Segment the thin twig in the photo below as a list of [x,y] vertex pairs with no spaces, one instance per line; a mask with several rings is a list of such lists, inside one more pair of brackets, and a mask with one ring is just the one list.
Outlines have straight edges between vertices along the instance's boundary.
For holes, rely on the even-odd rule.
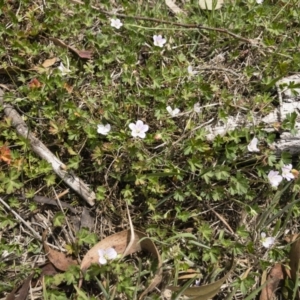
[[[226,29],[222,28],[218,28],[205,26],[198,24],[188,24],[182,23],[163,20],[158,19],[154,18],[138,16],[134,16],[118,13],[109,12],[107,11],[92,5],[91,7],[96,10],[106,15],[115,17],[126,18],[132,18],[138,20],[142,20],[147,21],[164,24],[167,24],[180,27],[187,28],[191,28],[201,30],[205,30],[214,31],[226,34],[240,40],[255,46],[265,46],[257,40],[253,39],[248,39],[238,35]],[[85,3],[79,0],[71,0],[71,2],[82,5]]]
[[40,241],[42,241],[42,239],[41,237],[28,223],[17,213],[0,197],[0,202],[13,214],[16,218],[17,219],[22,223],[33,233],[34,237]]
[[230,232],[231,234],[235,236],[236,235],[235,233],[228,223],[223,217],[224,216],[222,216],[213,209],[215,208],[213,208],[207,203],[204,204],[209,207],[209,209],[215,213],[215,214],[219,219],[227,228]]
[[75,242],[75,238],[72,232],[71,226],[70,225],[68,221],[68,219],[63,209],[62,205],[58,196],[54,188],[52,188],[56,198],[58,204],[65,218],[66,223],[69,229],[69,234],[72,240],[72,242]]

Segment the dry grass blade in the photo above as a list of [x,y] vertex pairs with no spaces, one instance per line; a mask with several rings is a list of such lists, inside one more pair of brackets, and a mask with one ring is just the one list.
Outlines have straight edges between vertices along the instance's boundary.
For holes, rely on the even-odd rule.
[[42,241],[42,239],[40,235],[27,223],[24,219],[11,208],[10,207],[2,198],[0,198],[0,202],[16,217],[16,219],[20,221],[25,226],[33,233],[34,237],[41,241]]
[[[182,294],[187,296],[194,297],[196,297],[192,299],[203,300],[207,300],[215,296],[219,291],[221,287],[232,271],[235,265],[233,258],[232,260],[230,268],[230,269],[225,276],[224,276],[220,279],[210,284],[205,285],[197,287],[192,287],[185,289],[185,290]],[[174,291],[180,291],[181,289],[182,288],[178,287],[169,286],[168,289],[170,289]]]
[[126,208],[129,222],[130,226],[130,240],[122,256],[123,257],[125,257],[131,248],[134,242],[135,236],[134,229],[131,218],[127,202],[125,200],[126,206]]

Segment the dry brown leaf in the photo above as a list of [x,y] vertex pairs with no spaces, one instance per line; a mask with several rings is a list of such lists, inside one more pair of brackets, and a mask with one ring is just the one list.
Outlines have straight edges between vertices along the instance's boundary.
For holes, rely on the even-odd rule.
[[92,51],[88,50],[77,50],[77,49],[72,47],[72,49],[69,45],[69,49],[79,56],[80,58],[87,59],[91,59],[92,57]]
[[291,239],[293,242],[291,246],[290,253],[289,255],[290,261],[291,277],[294,282],[296,281],[297,273],[299,268],[300,252],[300,235],[294,235]]
[[50,275],[52,276],[58,273],[58,271],[57,271],[52,263],[47,263],[47,264],[41,267],[41,269],[40,280],[43,276],[47,275],[50,276]]
[[75,54],[81,58],[86,59],[91,59],[93,54],[92,51],[88,50],[79,50],[72,46],[68,45],[61,40],[59,39],[50,37],[49,39],[55,44],[61,47],[68,49]]
[[88,209],[84,207],[82,212],[81,219],[81,223],[80,228],[87,228],[91,231],[93,231],[95,224],[95,218],[93,218],[90,214],[89,210]]
[[42,64],[42,65],[44,68],[48,68],[55,64],[58,59],[55,57],[54,58],[48,59],[45,60]]
[[[33,198],[33,200],[39,203],[50,205],[53,205],[58,206],[58,202],[56,200],[52,199],[42,196],[35,195]],[[64,202],[65,201],[60,201],[63,208],[67,208],[70,211],[75,214],[77,213],[77,210],[68,203]]]
[[[284,267],[280,264],[279,263],[274,265],[274,266],[270,271],[266,279],[268,281],[269,281],[264,287],[261,292],[261,294],[259,300],[271,300],[275,299],[275,292],[279,287],[281,283],[282,279],[283,281],[285,276],[284,273]],[[264,284],[264,282],[261,283]]]
[[[51,263],[47,263],[47,264],[41,267],[41,272],[39,278],[40,279],[32,279],[34,274],[29,275],[23,282],[20,286],[15,287],[13,291],[8,295],[7,294],[6,300],[26,300],[29,292],[30,284],[31,282],[31,286],[35,286],[37,282],[43,278],[43,276],[48,275],[53,275],[57,274],[57,271]],[[16,297],[15,295],[17,292],[18,296]]]
[[65,256],[67,255],[63,253],[53,249],[47,245],[46,238],[47,233],[46,230],[43,234],[43,241],[45,252],[47,255],[50,261],[58,270],[65,271],[72,265],[76,265],[78,264],[77,261],[72,259],[72,258]]
[[71,94],[73,91],[73,86],[70,85],[66,83],[64,83],[64,87],[68,93],[69,94]]
[[[114,248],[118,254],[123,254],[127,247],[130,240],[130,230],[125,230],[109,236],[98,243],[87,252],[82,261],[80,267],[83,272],[87,270],[92,263],[98,263],[99,259],[98,250],[103,249]],[[157,249],[152,240],[148,238],[146,234],[136,230],[134,230],[134,240],[131,247],[127,251],[126,256],[142,250],[145,250],[149,252],[154,256],[158,263],[157,268],[157,272],[155,276],[151,281],[149,285],[145,290],[140,296],[139,299],[142,299],[147,293],[151,291],[161,282],[162,276],[162,261]],[[82,285],[82,279],[79,283],[79,287]]]
[[298,235],[294,235],[291,239],[293,242],[291,246],[290,252],[289,257],[290,255],[290,261],[291,277],[294,282],[295,282],[296,279],[299,266],[300,252],[300,240]]
[[[31,280],[33,276],[33,274],[30,275],[26,278],[21,285],[15,288],[14,289],[8,296],[7,294],[6,300],[26,300],[26,298],[27,298],[30,285]],[[18,295],[16,298],[15,294],[18,293]]]

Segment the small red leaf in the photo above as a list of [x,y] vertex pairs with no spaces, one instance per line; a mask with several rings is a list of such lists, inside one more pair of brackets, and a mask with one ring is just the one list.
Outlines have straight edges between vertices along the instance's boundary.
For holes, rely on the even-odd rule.
[[29,82],[28,86],[29,84],[30,89],[40,88],[42,85],[38,79],[34,78]]

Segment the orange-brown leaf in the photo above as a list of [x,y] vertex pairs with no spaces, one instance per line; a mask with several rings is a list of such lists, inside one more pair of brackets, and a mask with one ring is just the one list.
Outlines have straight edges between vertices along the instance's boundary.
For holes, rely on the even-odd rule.
[[0,160],[6,162],[8,164],[12,163],[11,162],[11,153],[9,148],[5,145],[4,144],[1,148],[0,146]]

